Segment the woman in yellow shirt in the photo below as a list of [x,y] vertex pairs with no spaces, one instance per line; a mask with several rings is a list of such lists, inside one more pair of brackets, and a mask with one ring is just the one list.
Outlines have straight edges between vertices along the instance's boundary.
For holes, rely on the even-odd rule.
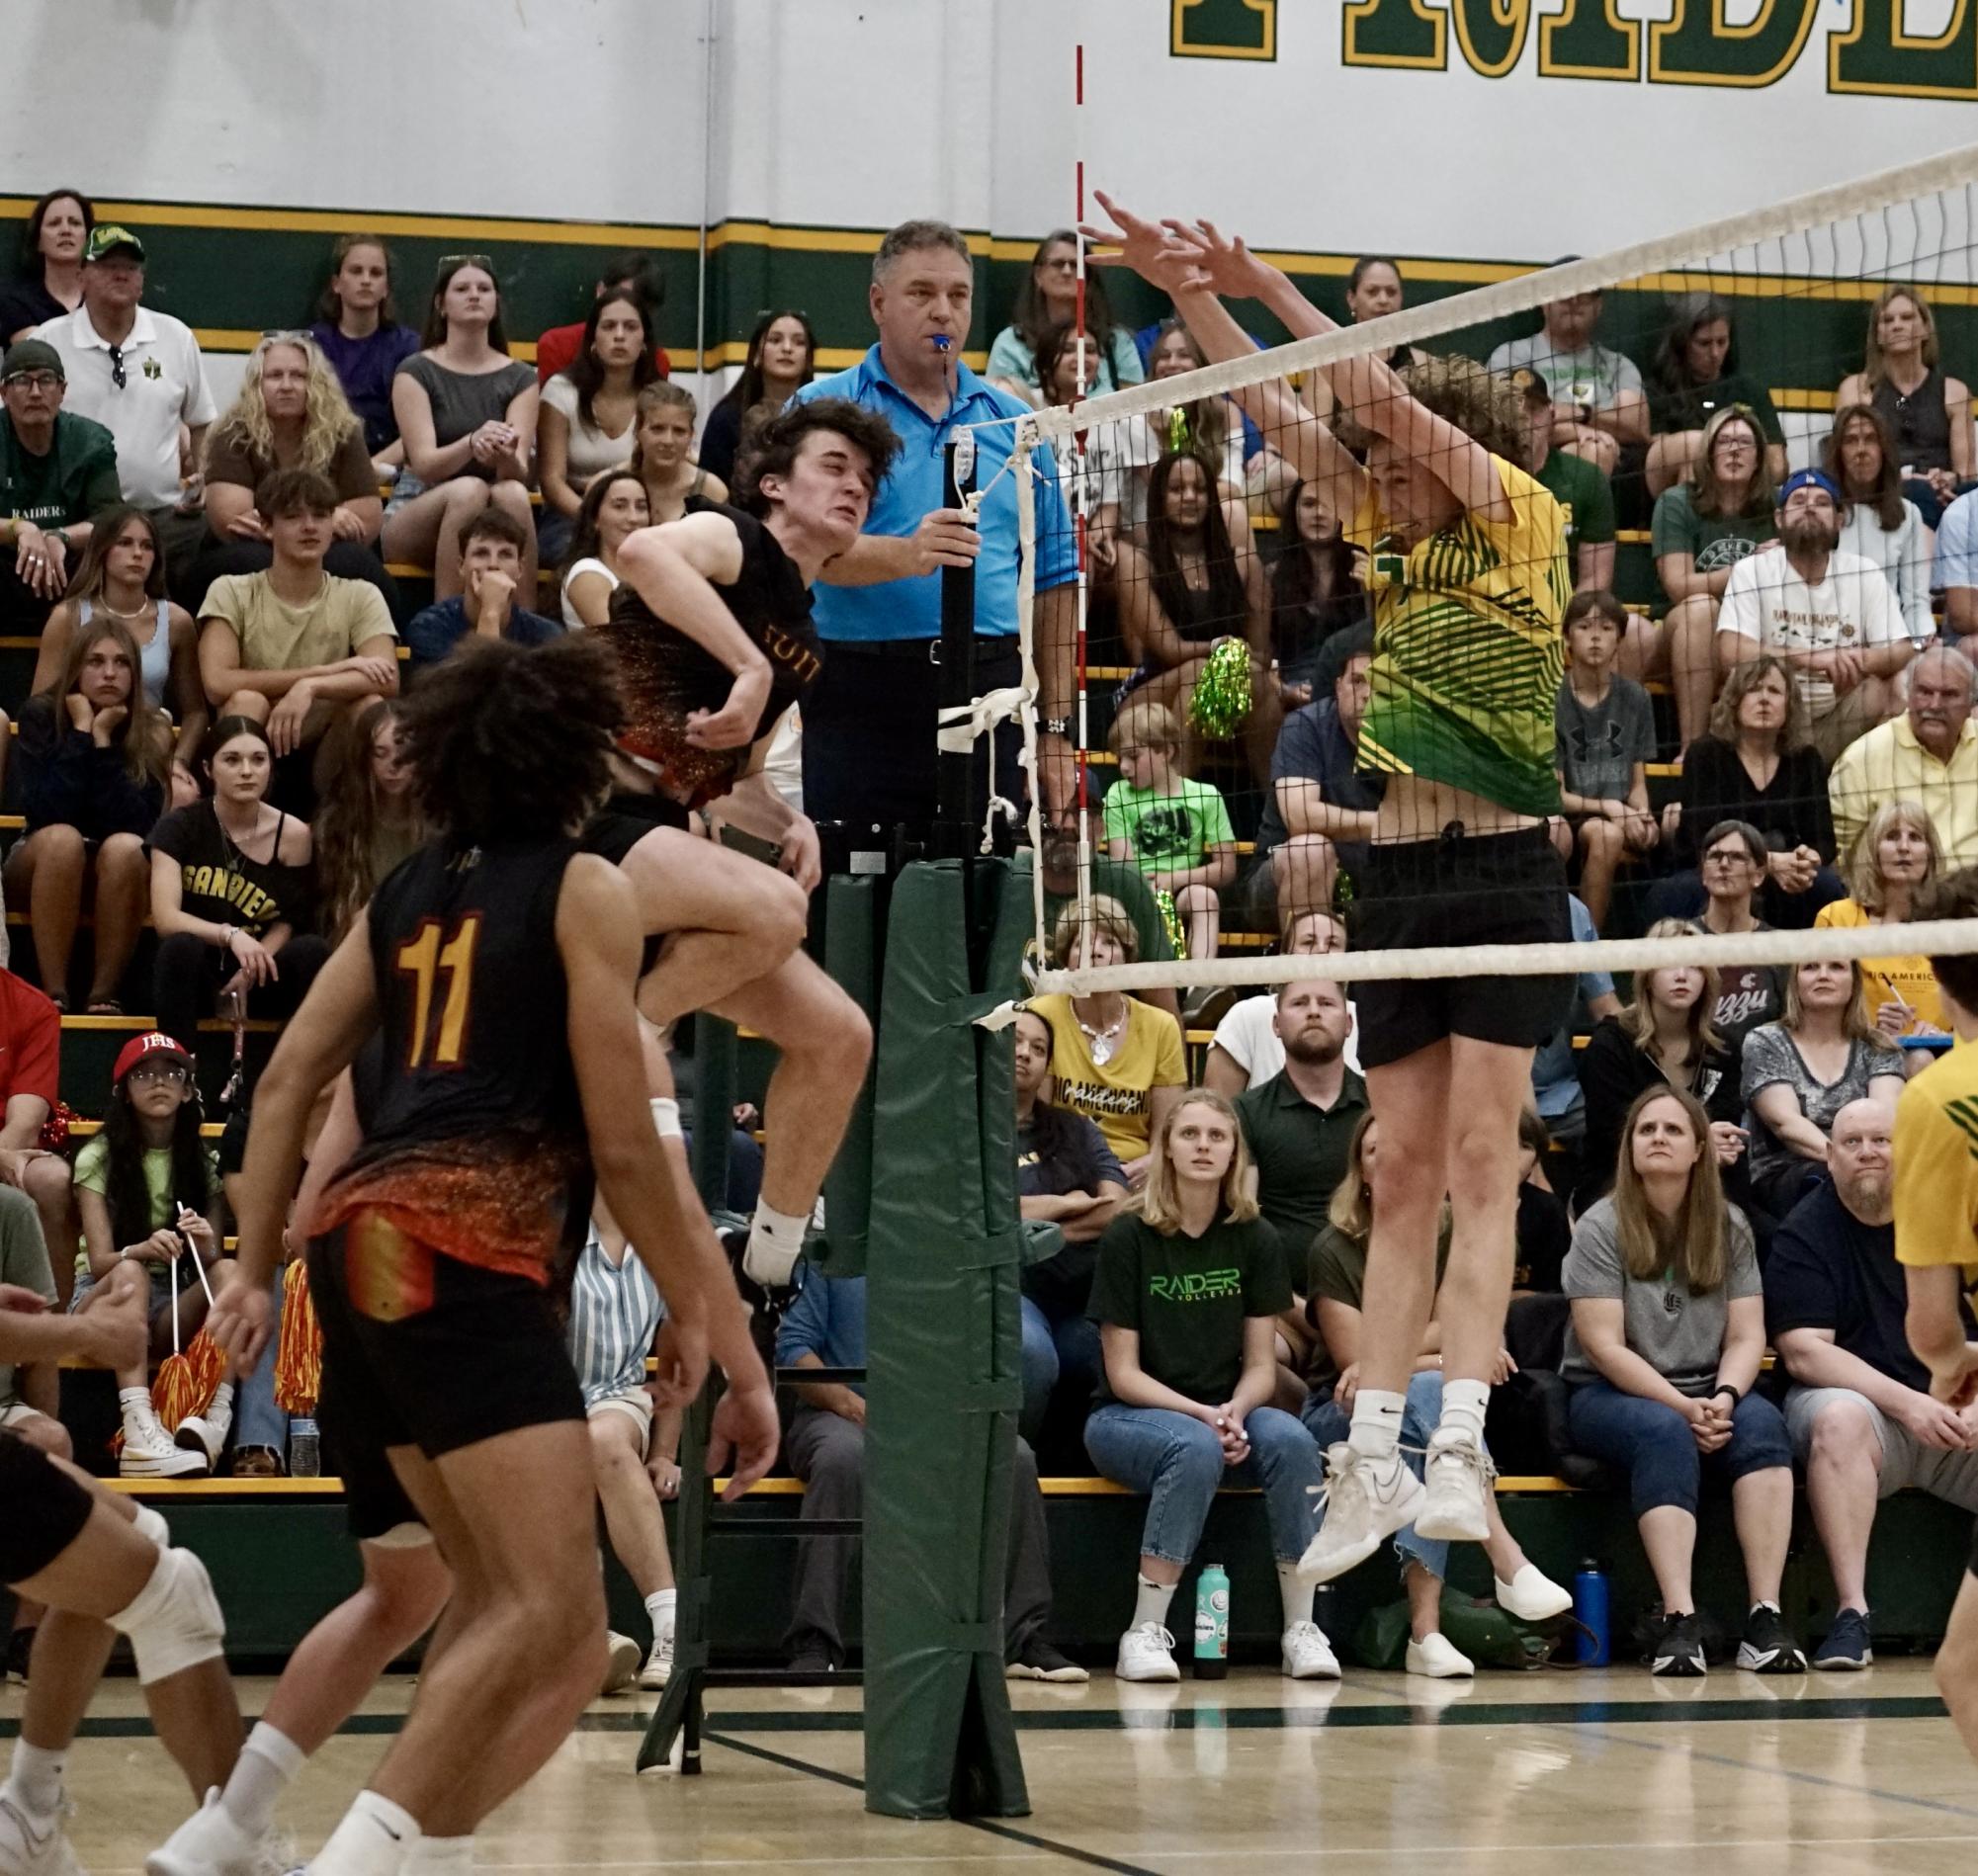
[[[1939,875],[1942,862],[1941,846],[1927,810],[1913,802],[1894,801],[1879,808],[1856,837],[1848,857],[1850,897],[1828,904],[1815,917],[1816,928],[1852,928],[1909,921],[1917,892]],[[1911,954],[1860,960],[1869,1016],[1879,1030],[1891,1039],[1945,1034],[1946,1026],[1934,975],[1927,957]]]
[[[1179,1024],[1165,1012],[1114,989],[1075,997],[1055,993],[1033,998],[1027,1006],[1050,1026],[1053,1040],[1051,1064],[1056,1105],[1073,1109],[1095,1123],[1120,1162],[1134,1191],[1144,1186],[1152,1141],[1188,1079]],[[1099,895],[1089,900],[1090,967],[1102,968],[1135,961],[1138,935],[1119,900]],[[1053,931],[1052,961],[1059,970],[1085,964],[1078,904],[1067,903]]]

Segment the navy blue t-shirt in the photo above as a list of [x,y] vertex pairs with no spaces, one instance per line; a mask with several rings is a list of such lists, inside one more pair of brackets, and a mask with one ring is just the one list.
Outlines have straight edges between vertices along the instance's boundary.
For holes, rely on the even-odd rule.
[[[474,628],[463,596],[426,606],[410,620],[403,634],[413,670],[441,661]],[[513,606],[502,637],[509,642],[534,647],[562,637],[565,629],[559,621]]]
[[[1290,778],[1317,782],[1326,803],[1357,812],[1378,810],[1384,793],[1384,778],[1370,773],[1355,773],[1355,750],[1340,722],[1335,701],[1325,696],[1285,717],[1271,760],[1271,786],[1260,819],[1257,840],[1258,851],[1270,851],[1285,842],[1288,832],[1277,806],[1276,783]],[[1364,865],[1365,845],[1357,842],[1336,842],[1342,866],[1352,872],[1356,859]]]

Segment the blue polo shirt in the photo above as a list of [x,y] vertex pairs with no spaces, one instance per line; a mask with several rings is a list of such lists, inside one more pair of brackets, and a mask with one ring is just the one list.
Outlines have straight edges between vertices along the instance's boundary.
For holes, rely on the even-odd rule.
[[[943,506],[943,449],[955,427],[1028,414],[1028,405],[990,385],[958,360],[956,398],[944,419],[933,420],[889,378],[876,343],[857,366],[800,387],[793,400],[842,396],[886,418],[902,440],[902,450],[873,499],[865,533],[902,537],[911,535],[926,514]],[[977,432],[976,488],[987,491],[979,514],[983,546],[976,573],[976,630],[980,636],[1015,636],[1019,629],[1016,602],[1019,557],[1016,472],[996,476],[1014,450],[1014,424]],[[814,617],[819,638],[829,642],[931,639],[940,637],[940,573],[863,587],[836,587],[821,578],[814,588]],[[1076,577],[1075,545],[1051,450],[1040,444],[1033,453],[1036,546],[1035,589],[1039,592],[1069,583]]]
[[[826,1278],[814,1266],[807,1269],[801,1262],[798,1268],[799,1291],[782,1320],[776,1341],[776,1364],[781,1367],[794,1366],[803,1354],[814,1354],[825,1367],[858,1367],[867,1364],[865,1277]],[[854,1390],[863,1395],[863,1384]]]

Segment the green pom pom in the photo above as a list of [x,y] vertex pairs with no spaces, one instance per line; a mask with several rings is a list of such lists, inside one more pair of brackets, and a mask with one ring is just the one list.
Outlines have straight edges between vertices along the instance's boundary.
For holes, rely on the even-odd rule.
[[1251,710],[1251,668],[1248,647],[1241,639],[1227,638],[1215,645],[1194,688],[1190,706],[1190,721],[1194,727],[1210,739],[1226,740],[1239,734]]
[[1178,961],[1188,956],[1185,929],[1180,918],[1172,894],[1165,888],[1156,888],[1153,896],[1170,943],[1174,956]]

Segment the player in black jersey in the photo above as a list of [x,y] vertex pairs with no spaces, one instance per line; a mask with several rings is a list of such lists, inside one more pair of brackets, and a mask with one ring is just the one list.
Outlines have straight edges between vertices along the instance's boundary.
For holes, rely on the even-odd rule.
[[645,1104],[623,1100],[623,1065],[642,1048],[635,998],[642,923],[624,877],[578,848],[573,834],[606,787],[609,742],[620,716],[604,647],[575,639],[534,651],[496,642],[468,646],[429,675],[400,720],[424,811],[445,833],[390,875],[318,979],[258,1085],[242,1182],[239,1271],[212,1314],[213,1332],[239,1367],[251,1368],[270,1332],[270,1281],[311,1103],[374,1031],[383,1030],[387,1065],[368,1138],[327,1192],[309,1251],[310,1283],[340,1403],[343,1464],[363,1472],[385,1460],[434,1535],[457,1583],[444,1645],[383,1765],[310,1867],[315,1876],[396,1876],[421,1837],[457,1845],[553,1753],[599,1683],[604,1631],[583,1409],[548,1288],[581,1236],[592,1168],[616,1214],[627,1219],[669,1306],[656,1392],[669,1404],[693,1399],[712,1355],[731,1381],[717,1417],[717,1463],[735,1447],[734,1491],[763,1476],[777,1446],[774,1402],[719,1244],[654,1141]]
[[[617,794],[586,833],[586,847],[620,863],[638,890],[647,932],[670,934],[639,996],[642,1012],[661,1028],[690,1011],[705,1008],[765,1035],[780,1051],[765,1102],[766,1145],[761,1194],[741,1261],[744,1275],[769,1286],[786,1284],[865,1072],[871,1034],[862,1012],[799,947],[808,920],[806,897],[820,876],[817,829],[772,788],[762,766],[777,725],[816,684],[822,653],[811,618],[811,586],[824,565],[855,543],[899,443],[885,419],[845,399],[817,399],[781,411],[754,434],[738,469],[735,509],[714,505],[632,536],[620,551],[621,585],[599,633],[617,651],[627,721],[618,735]],[[797,891],[762,866],[689,830],[696,812],[774,844]]]

